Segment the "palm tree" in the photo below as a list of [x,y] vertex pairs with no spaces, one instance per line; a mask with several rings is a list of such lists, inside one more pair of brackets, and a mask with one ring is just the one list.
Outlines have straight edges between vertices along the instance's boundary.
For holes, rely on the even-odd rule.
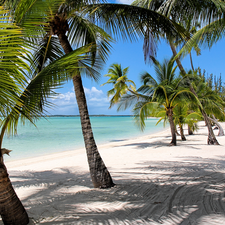
[[[46,99],[54,92],[56,88],[60,86],[67,78],[67,74],[74,70],[74,67],[71,67],[71,63],[77,63],[80,61],[85,61],[87,57],[81,56],[85,53],[90,50],[90,46],[82,49],[79,49],[71,54],[61,58],[55,61],[46,67],[39,73],[35,77],[31,79],[29,83],[23,89],[25,90],[18,97],[18,102],[11,106],[11,111],[6,115],[4,120],[2,121],[0,137],[0,149],[6,154],[10,153],[8,149],[2,148],[2,142],[6,131],[13,134],[17,131],[16,126],[18,123],[19,117],[23,123],[27,120],[34,124],[37,119],[44,115],[44,108],[51,105]],[[25,210],[22,205],[15,193],[8,177],[7,170],[4,164],[3,159],[3,155],[1,155],[1,168],[4,168],[4,173],[6,174],[1,173],[4,178],[8,178],[2,183],[0,190],[1,205],[0,210],[0,214],[3,220],[4,224],[27,224],[29,220]]]
[[[37,43],[42,43],[43,48],[38,49],[35,55],[36,71],[40,71],[44,66],[46,56],[54,54],[50,46],[54,46],[53,38],[57,37],[56,43],[60,42],[60,48],[64,49],[64,54],[69,55],[73,52],[72,45],[77,47],[86,45],[93,42],[90,54],[92,58],[92,64],[97,68],[101,66],[100,59],[104,60],[108,53],[110,45],[111,37],[101,29],[93,24],[86,18],[80,15],[79,11],[85,2],[74,1],[65,3],[64,1],[49,1],[48,3],[36,0],[30,5],[25,1],[21,1],[16,10],[16,18],[17,22],[25,26],[28,19],[28,21],[33,18],[29,16],[38,10],[41,14],[36,17],[45,19],[45,23],[50,25],[43,27],[46,34],[38,36],[36,39],[32,39]],[[94,187],[98,187],[105,188],[114,186],[112,179],[98,151],[94,138],[88,113],[87,104],[81,78],[81,74],[85,74],[96,80],[98,79],[99,73],[93,70],[87,69],[85,63],[78,62],[73,64],[74,68],[73,72],[66,77],[73,80],[74,87],[80,114],[82,128],[91,176]],[[70,43],[66,34],[70,26],[71,29],[69,35]],[[50,5],[45,5],[45,3]]]
[[223,129],[219,123],[216,118],[224,118],[225,114],[224,111],[225,103],[216,91],[212,90],[208,85],[208,84],[201,79],[197,79],[197,77],[194,81],[193,86],[195,87],[196,93],[199,99],[207,114],[209,120],[216,124],[218,126],[219,130],[219,136],[223,136],[225,134],[224,133]]
[[109,80],[105,83],[101,85],[109,84],[113,84],[113,88],[107,92],[108,97],[113,96],[110,101],[110,108],[119,101],[124,94],[128,92],[126,91],[135,91],[135,83],[131,80],[128,79],[127,75],[129,68],[129,67],[122,69],[121,64],[112,64],[108,70],[108,74],[104,75],[105,77],[109,77]]
[[162,64],[153,57],[152,58],[154,65],[156,76],[155,80],[149,73],[145,73],[141,75],[141,80],[143,84],[137,91],[130,94],[127,94],[122,97],[119,103],[118,110],[125,109],[134,104],[133,112],[135,116],[136,121],[142,130],[144,129],[145,125],[145,119],[149,116],[161,116],[164,112],[169,121],[171,130],[172,140],[170,145],[176,145],[176,130],[174,122],[173,113],[174,108],[178,105],[179,100],[186,98],[190,98],[190,91],[178,85],[181,83],[182,78],[175,78],[175,72],[176,68],[173,67],[174,63],[172,57],[169,61],[165,60]]
[[[93,64],[98,63],[97,56],[104,60],[109,52],[111,37],[102,29],[92,22],[97,22],[105,29],[116,35],[120,34],[125,39],[137,39],[137,37],[145,35],[147,29],[156,39],[158,34],[162,31],[172,34],[177,33],[179,26],[166,18],[155,12],[137,7],[115,4],[90,4],[93,3],[100,3],[97,1],[69,1],[51,1],[45,2],[39,0],[35,0],[28,4],[26,0],[21,0],[16,7],[17,22],[26,26],[26,21],[31,19],[42,11],[42,15],[34,19],[33,23],[39,24],[38,19],[46,22],[45,26],[40,27],[46,31],[45,37],[48,43],[52,36],[57,36],[61,46],[66,55],[72,51],[72,47],[82,46],[91,43],[98,43],[92,50]],[[72,75],[73,82],[80,115],[81,123],[91,176],[94,187],[99,187],[106,188],[114,185],[110,175],[99,154],[94,138],[89,117],[81,76],[81,70],[76,70]],[[153,19],[154,23],[151,22]],[[91,77],[97,79],[96,77]]]
[[[225,23],[219,19],[220,26],[218,26],[218,18],[221,18],[222,12],[225,8],[225,3],[221,1],[217,0],[210,0],[202,2],[202,1],[192,1],[187,0],[183,1],[157,0],[151,0],[147,1],[141,0],[137,0],[132,4],[155,10],[161,13],[174,21],[178,21],[182,24],[189,15],[193,16],[195,22],[201,18],[201,22],[206,23],[214,21],[213,25],[210,24],[208,29],[204,29],[200,32],[195,32],[194,36],[202,39],[203,34],[205,34],[203,39],[208,41],[210,36],[214,36],[214,40],[216,39],[215,36],[216,36],[218,40],[218,29],[212,33],[212,28],[219,27],[223,31]],[[197,42],[194,42],[193,39],[188,37],[188,41],[185,48],[177,54],[176,48],[173,42],[174,38],[167,37],[169,41],[170,46],[178,66],[181,72],[182,76],[186,76],[186,73],[181,63],[180,59],[181,53],[187,52],[189,53],[193,47],[198,46]],[[200,107],[200,110],[204,118],[206,124],[208,128],[208,139],[207,143],[214,145],[220,145],[219,144],[214,134],[212,129],[211,124],[203,107]],[[197,96],[194,89],[189,80],[190,88],[191,92],[196,96]],[[207,31],[211,30],[210,34],[208,35]],[[148,49],[148,47],[143,47]]]
[[[134,105],[133,112],[135,116],[137,123],[141,125],[141,129],[144,129],[145,125],[144,120],[149,116],[162,116],[162,113],[165,113],[169,121],[171,132],[172,139],[170,145],[176,145],[176,128],[174,122],[174,108],[177,107],[178,103],[181,99],[188,98],[190,93],[187,89],[179,88],[180,79],[175,80],[169,84],[161,84],[159,83],[151,77],[151,81],[155,83],[148,83],[149,89],[153,89],[154,84],[154,91],[152,95],[143,94],[139,93],[143,91],[142,87],[137,90],[139,94],[134,96],[134,94],[130,95],[126,95],[121,99],[119,107],[120,109],[130,101],[137,104]],[[159,112],[155,108],[162,110]],[[152,113],[156,110],[157,114]],[[146,85],[145,89],[148,87]]]
[[29,78],[29,82],[27,77],[30,70],[28,64],[25,62],[30,62],[28,56],[30,54],[27,47],[29,43],[22,36],[26,30],[17,26],[9,20],[9,12],[0,7],[0,15],[2,19],[0,26],[0,40],[1,44],[0,61],[0,74],[1,78],[0,89],[1,94],[0,99],[0,112],[2,120],[1,121],[0,148],[0,177],[1,181],[0,190],[0,214],[4,223],[5,224],[18,225],[23,225],[28,224],[29,220],[28,216],[22,204],[16,194],[9,179],[7,169],[4,163],[3,154],[9,154],[10,151],[2,147],[2,142],[5,132],[15,133],[19,118],[23,121],[28,120],[34,124],[36,119],[44,115],[44,107],[49,106],[47,99],[54,91],[54,90],[66,80],[69,74],[75,69],[74,64],[82,63],[84,65],[88,63],[88,59],[86,55],[90,50],[92,46],[87,46],[57,60],[47,66],[39,73],[34,76]]
[[[2,121],[2,117],[4,118],[10,110],[11,106],[15,104],[21,105],[23,103],[19,101],[18,95],[21,94],[20,88],[26,80],[21,70],[27,67],[26,63],[22,62],[20,57],[23,55],[24,51],[23,52],[24,43],[21,38],[22,29],[18,27],[14,24],[10,22],[8,17],[8,12],[4,8],[0,6],[0,15],[1,19],[0,28],[0,40],[1,44],[0,61],[0,75],[1,79],[0,86],[0,106],[1,123]],[[7,150],[0,148],[0,178],[1,182],[0,189],[0,213],[2,217],[4,224],[16,224],[17,220],[19,222],[17,224],[27,224],[29,220],[26,212],[22,204],[16,194],[9,179],[6,167],[4,163],[3,157],[4,153],[6,154],[10,153]]]
[[182,141],[186,141],[186,138],[184,134],[183,127],[185,124],[189,126],[187,127],[192,130],[192,131],[197,130],[197,125],[196,125],[198,121],[202,120],[202,119],[201,115],[197,112],[190,110],[189,106],[190,104],[190,103],[185,101],[181,101],[174,109],[174,121],[175,125],[178,125],[180,130],[180,133]]

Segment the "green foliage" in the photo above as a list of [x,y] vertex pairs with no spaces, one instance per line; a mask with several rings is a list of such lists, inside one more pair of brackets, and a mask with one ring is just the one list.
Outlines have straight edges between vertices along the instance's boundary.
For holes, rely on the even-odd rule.
[[114,104],[118,103],[122,96],[128,92],[129,91],[135,91],[135,83],[127,78],[127,75],[129,68],[127,67],[123,69],[122,70],[121,64],[113,64],[109,67],[108,72],[109,73],[103,76],[108,77],[109,77],[109,80],[105,83],[101,85],[110,84],[114,85],[113,86],[113,88],[107,92],[108,97],[112,96],[111,100],[110,101],[110,109]]
[[[0,100],[1,108],[0,112],[4,119],[1,124],[0,146],[1,145],[6,129],[10,135],[17,132],[17,125],[20,117],[23,123],[27,120],[34,124],[36,119],[45,115],[46,109],[53,106],[49,101],[49,97],[55,95],[55,90],[66,81],[72,77],[75,71],[79,70],[94,79],[98,79],[100,75],[99,71],[102,66],[100,56],[95,57],[96,64],[93,68],[93,61],[90,55],[96,48],[95,44],[90,44],[76,50],[65,56],[64,57],[57,39],[51,35],[44,38],[43,34],[46,33],[46,29],[43,25],[48,17],[43,17],[43,23],[36,23],[38,19],[43,16],[41,1],[36,1],[28,2],[20,1],[15,13],[7,11],[0,7],[1,29],[0,42],[1,40],[0,65],[0,74],[1,78],[0,91],[2,92]],[[24,9],[28,8],[29,14],[23,11],[22,3],[25,4]],[[21,25],[19,26],[12,22],[12,17]],[[40,5],[40,14],[38,14],[38,8]],[[36,42],[32,43],[33,39]],[[50,2],[44,2],[47,4]]]
[[196,98],[193,95],[188,89],[182,86],[182,80],[185,78],[176,78],[175,73],[176,67],[173,67],[174,62],[172,58],[169,61],[165,60],[162,64],[153,58],[154,65],[156,74],[156,80],[150,74],[146,73],[141,75],[141,80],[143,84],[136,92],[129,94],[124,95],[120,100],[118,108],[119,110],[124,109],[132,105],[134,106],[133,111],[137,123],[143,131],[145,125],[145,121],[149,116],[153,116],[167,118],[167,113],[172,110],[178,105],[179,101],[184,100],[188,101],[192,100],[197,102]]

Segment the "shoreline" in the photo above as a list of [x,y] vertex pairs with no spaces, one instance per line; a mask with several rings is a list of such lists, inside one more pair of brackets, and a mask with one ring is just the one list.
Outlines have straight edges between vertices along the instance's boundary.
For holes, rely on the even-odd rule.
[[[81,128],[77,129],[80,125],[80,120],[73,121],[74,125],[71,126],[70,121],[66,119],[64,124],[61,124],[61,121],[64,121],[62,116],[58,118],[53,118],[47,122],[39,120],[38,129],[33,127],[23,126],[20,127],[21,131],[18,136],[16,136],[14,141],[13,139],[15,137],[6,138],[5,136],[3,143],[3,147],[12,150],[10,157],[5,157],[5,162],[9,162],[26,159],[37,157],[47,156],[46,155],[58,153],[66,151],[72,151],[79,150],[85,148]],[[127,125],[125,120],[122,127],[118,126],[112,126],[112,131],[110,130],[111,120],[107,121],[104,125],[101,125],[101,121],[95,120],[93,122],[93,130],[97,146],[99,146],[118,141],[127,140],[152,134],[157,133],[165,129],[161,124],[155,128],[155,123],[158,121],[153,118],[150,119],[148,124],[151,126],[146,127],[145,131],[141,132],[135,125],[134,121],[129,119],[128,126],[129,129],[125,128],[125,132],[123,132],[123,127]],[[50,134],[45,131],[50,127]],[[54,131],[60,129],[58,133]],[[61,132],[66,129],[66,133]],[[99,129],[102,128],[103,132]],[[121,116],[119,116],[120,120],[121,120]],[[115,134],[112,132],[115,131]],[[49,126],[48,124],[52,124]],[[169,126],[165,126],[166,128]],[[55,127],[56,129],[52,129]],[[30,134],[26,134],[30,132]]]
[[[22,159],[8,160],[7,159],[4,163],[6,164],[7,168],[12,168],[17,167],[21,165],[25,165],[27,166],[33,163],[41,162],[45,161],[59,158],[64,157],[68,157],[81,154],[86,154],[85,146],[84,148],[80,148],[72,150],[66,150],[59,152],[46,154],[42,156],[33,156]],[[166,135],[170,132],[169,128],[163,128],[163,130],[159,131],[159,132],[147,134],[143,136],[139,136],[134,138],[128,138],[123,140],[117,141],[108,142],[106,143],[97,145],[99,151],[104,150],[106,150],[106,148],[111,148],[116,147],[121,145],[121,143],[129,143],[133,141],[141,141],[146,139],[150,139],[158,137],[158,135]],[[7,157],[9,156],[4,156]]]
[[[109,189],[94,189],[90,177],[85,150],[63,152],[41,157],[5,163],[15,191],[26,209],[31,222],[29,224],[55,225],[60,224],[66,225],[105,224],[136,224],[151,225],[164,224],[177,225],[181,224],[200,225],[225,225],[225,193],[224,189],[225,179],[225,136],[216,137],[221,145],[217,146],[207,145],[207,129],[203,123],[199,123],[199,131],[193,135],[187,135],[187,128],[185,132],[187,141],[181,141],[178,136],[177,146],[169,146],[171,137],[169,128],[157,133],[133,139],[110,143],[98,147],[103,160],[109,171],[116,186]],[[225,130],[225,123],[221,124]]]

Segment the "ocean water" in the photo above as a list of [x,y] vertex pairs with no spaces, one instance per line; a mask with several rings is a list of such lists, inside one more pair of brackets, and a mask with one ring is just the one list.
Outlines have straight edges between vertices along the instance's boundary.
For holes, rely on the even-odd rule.
[[[79,117],[49,117],[46,119],[37,120],[36,127],[30,124],[24,126],[19,123],[18,130],[18,134],[13,137],[9,137],[5,136],[3,142],[3,147],[14,151],[10,152],[10,157],[6,156],[4,157],[5,161],[8,161],[38,156],[75,149],[83,148],[84,144]],[[146,128],[143,133],[135,124],[133,117],[127,116],[107,116],[97,117],[93,116],[91,117],[92,128],[97,145],[112,142],[116,142],[147,134],[155,133],[163,129],[163,123],[161,123],[156,126],[157,119],[149,118],[146,122]]]

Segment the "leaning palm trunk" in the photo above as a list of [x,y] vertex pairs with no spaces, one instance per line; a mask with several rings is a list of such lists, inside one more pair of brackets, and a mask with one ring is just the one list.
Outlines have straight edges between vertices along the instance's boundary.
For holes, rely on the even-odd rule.
[[8,154],[9,152],[8,150],[4,149],[2,149],[2,142],[5,130],[6,130],[7,124],[9,120],[9,115],[4,125],[2,128],[0,138],[0,150],[1,148],[0,155],[0,214],[2,218],[3,223],[6,225],[26,225],[29,223],[29,219],[24,207],[23,206],[20,200],[17,196],[10,181],[6,167],[3,160],[3,154]]
[[182,141],[186,141],[186,138],[184,134],[183,126],[182,125],[178,126],[180,127],[180,132]]
[[29,223],[29,219],[27,214],[21,202],[17,196],[13,188],[7,172],[7,170],[4,164],[3,159],[2,152],[1,150],[0,165],[0,214],[2,218],[3,223],[6,225],[26,225]]
[[[94,138],[93,134],[90,120],[84,91],[81,78],[79,72],[76,72],[78,73],[74,76],[73,77],[73,81],[75,92],[76,97],[79,110],[82,130],[86,149],[88,160],[89,167],[92,181],[95,188],[109,188],[114,186],[114,184],[110,175],[98,151]],[[72,50],[72,48],[65,34],[60,33],[58,35],[60,43],[66,54],[70,53]]]
[[190,125],[188,125],[188,133],[189,135],[193,135],[193,131]]
[[[212,129],[211,123],[209,121],[204,109],[199,107],[201,112],[202,112],[203,117],[206,125],[208,129],[208,139],[207,143],[210,145],[219,145],[219,144]],[[179,57],[177,57],[176,60],[176,62],[180,70],[182,75],[185,76],[186,74],[186,73],[180,61]],[[170,41],[170,45],[174,58],[177,54],[176,49],[173,43],[171,42]],[[197,98],[199,98],[198,97],[193,87],[189,80],[190,90]]]
[[173,113],[172,109],[168,109],[167,111],[167,115],[169,120],[171,132],[172,138],[170,145],[172,146],[176,146],[176,129],[173,119]]
[[220,124],[215,118],[213,119],[209,117],[207,118],[217,125],[219,129],[218,136],[224,136],[224,131],[221,125]]

